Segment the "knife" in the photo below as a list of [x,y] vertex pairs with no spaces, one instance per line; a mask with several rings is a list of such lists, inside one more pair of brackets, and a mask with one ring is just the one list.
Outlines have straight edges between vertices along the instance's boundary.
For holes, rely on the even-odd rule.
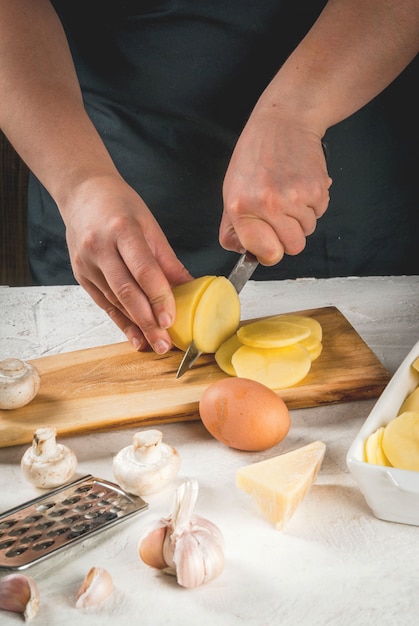
[[[249,252],[245,252],[239,259],[229,276],[228,279],[233,285],[239,294],[254,272],[258,264],[256,257]],[[191,368],[202,353],[197,348],[194,342],[192,341],[187,350],[181,362],[176,375],[176,379],[180,378],[183,374]]]

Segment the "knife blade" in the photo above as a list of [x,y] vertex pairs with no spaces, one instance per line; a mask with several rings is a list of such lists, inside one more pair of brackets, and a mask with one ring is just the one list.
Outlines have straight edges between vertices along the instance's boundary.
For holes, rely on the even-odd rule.
[[[244,252],[240,257],[227,279],[233,284],[238,294],[241,291],[254,272],[258,264],[256,257],[248,252]],[[177,372],[176,379],[180,378],[183,374],[191,368],[202,353],[198,349],[193,341],[192,341],[184,355]]]

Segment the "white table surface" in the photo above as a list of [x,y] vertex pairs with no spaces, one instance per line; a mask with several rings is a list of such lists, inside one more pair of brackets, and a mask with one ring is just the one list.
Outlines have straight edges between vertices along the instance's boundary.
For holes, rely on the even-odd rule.
[[[291,411],[292,425],[287,438],[273,449],[258,453],[236,452],[211,438],[199,421],[162,425],[164,440],[177,448],[183,461],[177,481],[160,493],[148,498],[149,510],[25,571],[36,579],[40,590],[40,611],[32,623],[44,626],[138,624],[142,626],[179,625],[319,626],[334,625],[402,626],[417,624],[419,612],[419,528],[375,519],[346,466],[346,452],[375,401],[368,400]],[[332,305],[338,307],[392,374],[419,338],[419,276],[327,279],[272,282],[250,282],[242,292],[242,319]],[[0,358],[11,356],[27,359],[125,340],[120,332],[80,287],[40,287],[18,288],[0,287]],[[190,590],[178,586],[173,578],[146,567],[137,556],[137,540],[144,525],[170,512],[174,487],[187,477],[195,477],[201,486],[195,512],[215,522],[225,535],[226,561],[223,573],[209,584]],[[317,480],[285,529],[279,532],[257,512],[252,498],[235,487],[236,468],[288,451],[318,439],[327,443],[326,455]],[[89,473],[113,481],[112,458],[119,449],[130,444],[135,428],[62,438],[75,452],[79,461],[76,477]],[[0,513],[39,495],[40,491],[25,481],[20,471],[20,459],[27,445],[0,449]],[[75,592],[91,566],[105,567],[114,578],[115,592],[102,607],[83,611],[74,607]],[[0,612],[0,626],[22,623],[20,615]]]

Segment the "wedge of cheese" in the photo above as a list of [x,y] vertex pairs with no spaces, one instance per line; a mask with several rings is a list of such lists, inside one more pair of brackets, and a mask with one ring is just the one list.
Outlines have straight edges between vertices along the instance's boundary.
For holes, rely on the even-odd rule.
[[278,530],[282,530],[304,498],[316,478],[325,454],[326,446],[322,441],[316,441],[285,454],[240,468],[236,475],[236,483],[238,487],[253,497],[257,506],[261,512]]

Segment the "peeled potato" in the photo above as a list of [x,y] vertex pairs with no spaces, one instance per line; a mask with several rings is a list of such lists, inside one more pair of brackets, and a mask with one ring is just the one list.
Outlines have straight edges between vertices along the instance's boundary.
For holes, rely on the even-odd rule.
[[193,325],[196,309],[203,293],[209,285],[217,277],[213,276],[203,276],[174,287],[173,292],[176,304],[176,319],[173,325],[169,328],[169,333],[175,346],[181,350],[186,351],[193,338]]
[[240,302],[238,294],[231,282],[223,276],[219,276],[209,284],[201,297],[196,309],[193,324],[193,339],[198,350],[205,353],[215,353],[219,346],[237,330],[240,322]]
[[380,427],[368,437],[365,443],[365,458],[366,462],[378,465],[387,466],[391,466],[391,464],[387,458],[382,447],[382,443],[385,427]]
[[232,363],[237,376],[252,379],[259,382],[272,389],[280,389],[292,386],[301,381],[308,373],[311,367],[311,359],[307,350],[298,343],[280,348],[255,348],[244,345],[239,348],[234,353],[232,357]]
[[280,316],[273,317],[261,320],[248,324],[242,327],[237,331],[237,335],[240,341],[245,345],[257,348],[278,348],[288,346],[308,337],[311,333],[310,329],[303,325],[281,320]]
[[186,352],[192,340],[201,352],[212,353],[216,351],[220,344],[236,331],[240,321],[240,301],[236,290],[228,279],[222,276],[203,276],[173,288],[176,305],[176,319],[174,323],[169,329],[169,333],[175,346]]
[[397,468],[416,471],[419,471],[419,412],[415,411],[409,411],[403,413],[389,422],[385,428],[383,436],[382,445],[383,450],[390,463]]

